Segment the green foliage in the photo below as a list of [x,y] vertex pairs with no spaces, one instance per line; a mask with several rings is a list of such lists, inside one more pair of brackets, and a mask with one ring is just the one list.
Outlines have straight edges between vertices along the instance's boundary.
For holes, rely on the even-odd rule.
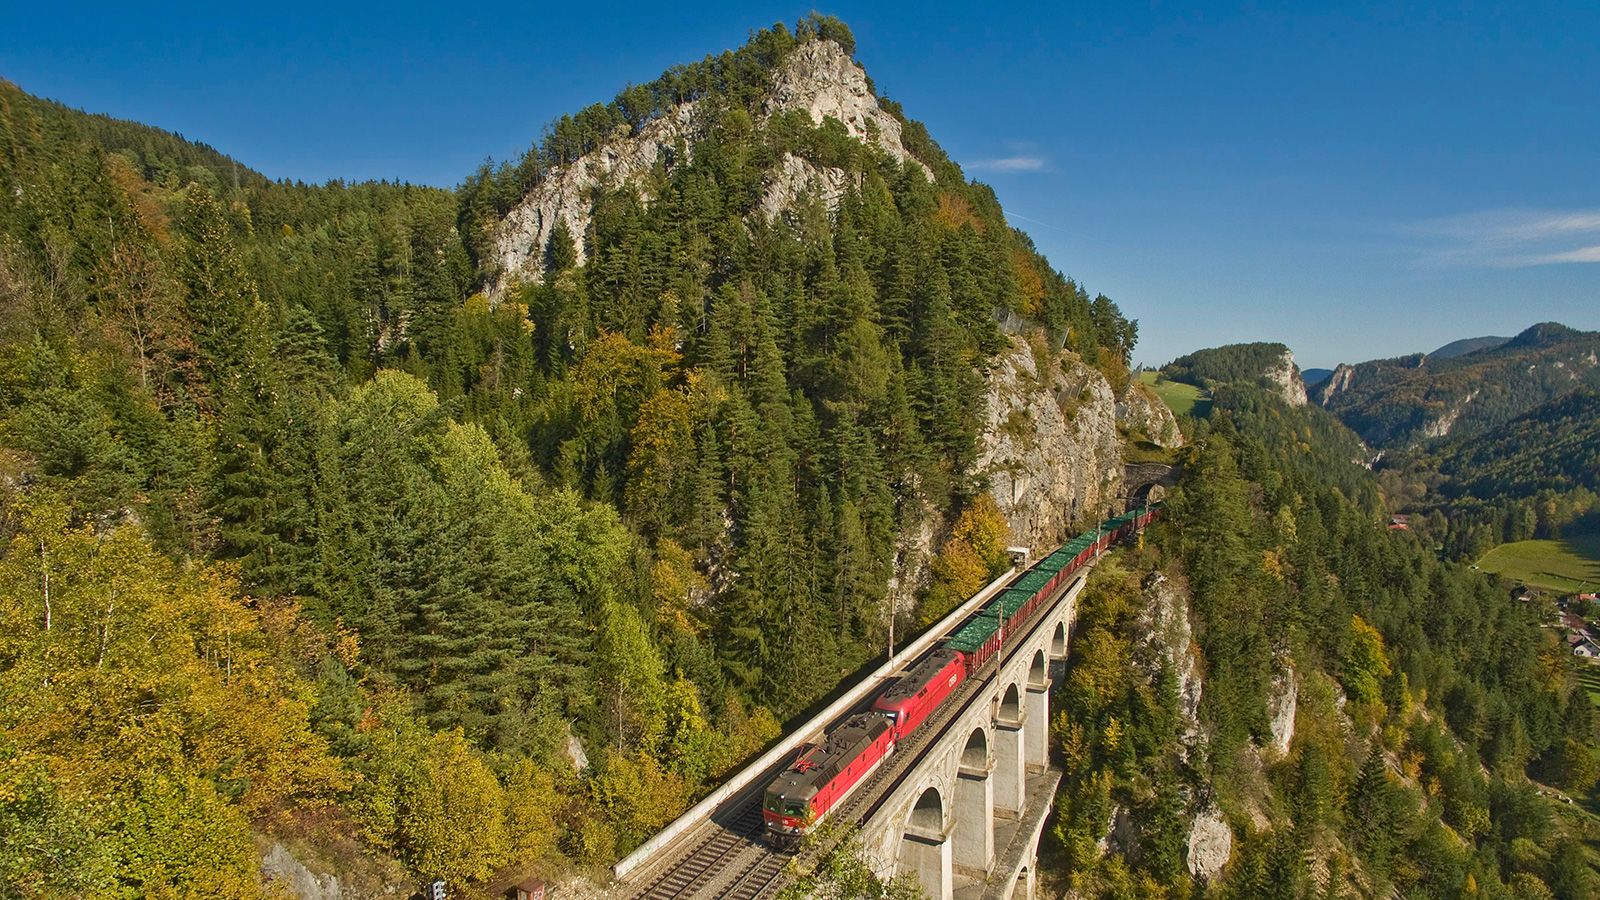
[[811,838],[812,842],[835,841],[833,848],[798,878],[790,882],[778,896],[783,900],[803,900],[814,897],[860,898],[864,900],[915,900],[926,896],[914,873],[905,872],[886,882],[877,876],[859,841],[848,831],[842,832],[835,826],[825,823]]
[[11,539],[0,560],[0,730],[0,794],[10,823],[0,857],[7,884],[34,885],[46,893],[81,891],[98,896],[202,895],[255,896],[255,863],[247,822],[285,804],[322,805],[349,786],[348,776],[310,728],[305,683],[283,663],[258,611],[246,604],[225,572],[211,566],[183,567],[157,552],[137,526],[125,524],[103,532],[68,522],[66,506],[43,491],[11,506],[5,528]]
[[1007,566],[1006,549],[1007,525],[991,496],[985,493],[978,496],[958,517],[950,535],[933,563],[933,582],[919,615],[922,625],[937,622],[967,598],[973,595]]
[[[1269,829],[1245,828],[1223,886],[1231,896],[1300,896],[1311,889],[1307,857],[1351,865],[1373,893],[1425,896],[1537,891],[1569,878],[1583,896],[1595,878],[1593,858],[1569,852],[1560,870],[1543,848],[1571,837],[1551,820],[1551,804],[1528,783],[1529,773],[1581,785],[1593,777],[1594,733],[1589,698],[1573,684],[1566,654],[1541,634],[1535,617],[1480,574],[1442,559],[1413,532],[1388,531],[1372,478],[1360,469],[1349,436],[1314,408],[1292,408],[1256,386],[1218,384],[1216,412],[1196,429],[1195,451],[1154,544],[1178,552],[1193,589],[1194,629],[1207,672],[1201,715],[1213,735],[1206,773],[1225,811],[1264,810]],[[1292,658],[1301,686],[1296,736],[1287,756],[1270,766],[1266,791],[1240,763],[1263,738],[1274,659]],[[1349,700],[1341,709],[1335,698],[1334,678]]]
[[1439,450],[1438,472],[1450,481],[1441,489],[1448,495],[1531,497],[1544,490],[1564,492],[1580,487],[1600,492],[1600,392],[1592,388],[1579,388],[1472,439],[1451,441]]
[[[1189,770],[1179,762],[1180,747],[1177,677],[1169,659],[1146,639],[1149,623],[1140,607],[1141,581],[1150,576],[1151,558],[1115,554],[1100,560],[1079,600],[1079,617],[1066,675],[1052,703],[1051,735],[1061,754],[1064,777],[1057,799],[1057,817],[1050,834],[1065,863],[1070,886],[1084,896],[1123,896],[1134,890],[1186,892],[1191,886],[1183,863],[1189,823],[1188,799],[1196,789]],[[1124,848],[1125,856],[1102,855],[1098,845],[1114,806],[1124,809],[1130,817],[1138,845]]]
[[1239,383],[1253,384],[1265,378],[1267,372],[1281,364],[1289,349],[1282,343],[1254,342],[1200,350],[1178,358],[1163,367],[1162,372],[1172,380],[1208,389],[1220,384]]

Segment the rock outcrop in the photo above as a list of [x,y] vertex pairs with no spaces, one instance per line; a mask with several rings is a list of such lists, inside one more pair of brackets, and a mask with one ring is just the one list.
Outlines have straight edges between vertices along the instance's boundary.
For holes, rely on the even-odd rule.
[[[1141,656],[1160,661],[1176,676],[1180,711],[1183,717],[1185,751],[1192,751],[1203,738],[1199,723],[1199,706],[1203,689],[1202,668],[1194,643],[1189,614],[1189,593],[1184,581],[1156,573],[1145,580],[1140,608],[1140,635]],[[1157,672],[1146,673],[1153,681]]]
[[786,59],[775,75],[770,95],[763,109],[764,116],[783,110],[806,110],[815,124],[821,125],[827,117],[837,119],[855,139],[880,147],[899,163],[911,161],[932,181],[932,171],[912,156],[902,143],[900,121],[881,107],[862,68],[835,42],[815,39],[799,47]]
[[500,271],[493,293],[499,294],[513,279],[538,280],[543,270],[551,236],[557,224],[564,222],[574,241],[579,265],[587,259],[586,235],[591,221],[595,190],[630,185],[660,164],[668,168],[679,161],[680,147],[685,157],[698,134],[700,120],[697,103],[677,105],[671,112],[645,125],[636,136],[623,129],[606,144],[566,166],[553,169],[507,215],[495,233],[495,255]]
[[1276,387],[1281,397],[1289,404],[1297,406],[1306,405],[1308,401],[1307,392],[1298,367],[1294,360],[1292,352],[1286,349],[1280,359],[1264,373],[1264,377]]
[[1316,400],[1320,405],[1327,406],[1333,397],[1349,389],[1355,381],[1356,369],[1351,365],[1340,363],[1335,368],[1329,378],[1320,385],[1316,393]]
[[[564,223],[574,240],[579,264],[587,259],[586,235],[591,221],[595,192],[631,186],[647,201],[652,199],[644,175],[689,161],[707,123],[696,102],[688,102],[645,125],[635,135],[625,126],[603,145],[570,164],[553,169],[508,214],[495,233],[495,259],[499,270],[491,293],[498,296],[514,281],[536,281],[542,278],[549,241],[557,223]],[[931,180],[931,170],[911,155],[901,140],[902,124],[878,103],[865,72],[838,43],[826,40],[812,40],[793,50],[774,74],[770,93],[762,109],[762,121],[780,111],[804,110],[818,126],[827,118],[837,119],[852,137],[879,148],[898,162],[912,162]],[[768,185],[756,212],[770,218],[789,210],[806,192],[816,193],[832,210],[852,183],[849,174],[787,154],[768,178]]]
[[1448,435],[1459,419],[1465,409],[1481,392],[1477,389],[1473,389],[1468,395],[1425,426],[1422,433],[1425,438],[1436,438]]
[[1186,864],[1189,871],[1195,878],[1208,881],[1216,877],[1226,865],[1231,855],[1233,837],[1231,829],[1219,810],[1213,806],[1207,806],[1195,819],[1190,831],[1187,843]]
[[1269,746],[1280,758],[1288,753],[1295,733],[1295,719],[1298,701],[1298,681],[1292,660],[1285,658],[1280,660],[1268,701],[1271,740]]
[[[1203,688],[1201,660],[1193,640],[1189,606],[1189,590],[1183,579],[1157,573],[1148,577],[1142,586],[1140,633],[1135,656],[1149,671],[1145,674],[1153,680],[1157,663],[1175,673],[1184,732],[1182,741],[1185,758],[1190,760],[1209,738],[1199,722],[1199,709]],[[1187,841],[1186,864],[1191,875],[1202,881],[1212,880],[1224,869],[1231,855],[1233,840],[1232,830],[1211,795],[1203,789],[1197,797],[1184,790],[1194,814]],[[1294,693],[1291,675],[1288,701],[1289,719],[1293,719]],[[1282,691],[1275,694],[1275,700],[1283,698]],[[1282,703],[1272,708],[1281,713]]]
[[777,169],[770,175],[768,185],[758,206],[759,214],[769,220],[786,214],[796,209],[805,197],[814,197],[821,200],[827,208],[835,210],[847,191],[861,187],[858,180],[842,169],[821,166],[786,152]]
[[914,526],[903,529],[898,536],[892,571],[887,586],[889,608],[893,615],[910,615],[917,607],[917,603],[932,580],[932,562],[937,551],[936,543],[943,521],[932,507],[924,503]]
[[344,894],[339,878],[333,874],[317,875],[304,865],[281,843],[274,843],[262,857],[261,870],[263,880],[274,886],[281,887],[285,893],[297,900],[343,900]]
[[297,900],[391,900],[409,895],[413,879],[397,859],[375,851],[348,834],[335,836],[324,833],[311,842],[282,841],[260,834],[255,835],[257,849],[260,854],[260,876],[267,896]]
[[985,420],[977,462],[978,471],[988,478],[992,495],[1011,526],[1012,542],[1039,550],[1058,544],[1086,519],[1097,518],[1117,501],[1123,479],[1122,448],[1117,426],[1115,397],[1105,377],[1070,354],[1058,358],[1039,351],[1015,336],[1010,347],[999,356],[988,375]]
[[1116,413],[1119,423],[1133,435],[1141,436],[1160,447],[1169,449],[1183,446],[1185,439],[1171,410],[1143,383],[1135,379],[1131,379],[1116,401]]

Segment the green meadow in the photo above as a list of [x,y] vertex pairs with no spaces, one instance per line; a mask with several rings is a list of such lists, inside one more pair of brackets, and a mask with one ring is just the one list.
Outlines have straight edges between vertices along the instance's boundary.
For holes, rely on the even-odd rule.
[[1568,534],[1557,540],[1530,540],[1503,544],[1492,549],[1477,562],[1481,570],[1532,586],[1563,593],[1600,589],[1600,532]]
[[1166,405],[1178,416],[1188,416],[1205,417],[1211,410],[1211,400],[1201,389],[1188,384],[1172,381],[1157,382],[1155,371],[1144,371],[1139,374],[1140,381],[1149,386]]

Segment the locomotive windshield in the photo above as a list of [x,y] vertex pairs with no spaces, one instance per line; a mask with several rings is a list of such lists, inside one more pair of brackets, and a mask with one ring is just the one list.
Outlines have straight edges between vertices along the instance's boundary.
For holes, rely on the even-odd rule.
[[764,799],[764,807],[773,813],[784,816],[798,818],[804,817],[808,811],[806,800],[792,799],[787,799],[776,793],[767,793]]

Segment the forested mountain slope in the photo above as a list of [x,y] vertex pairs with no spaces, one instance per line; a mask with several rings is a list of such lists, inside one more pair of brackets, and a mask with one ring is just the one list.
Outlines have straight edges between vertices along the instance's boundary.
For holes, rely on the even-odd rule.
[[[307,185],[268,181],[203,147],[141,125],[82,115],[0,84],[0,673],[0,797],[0,881],[25,896],[255,896],[261,889],[251,837],[290,845],[318,871],[338,870],[351,895],[379,894],[410,876],[481,886],[501,872],[599,867],[647,835],[881,648],[893,618],[902,628],[979,585],[1003,562],[1007,526],[989,489],[997,471],[1012,472],[1005,504],[1034,502],[1016,477],[1033,442],[1032,390],[1056,406],[1054,446],[1089,455],[1050,463],[1086,475],[1042,494],[1059,509],[1025,529],[1034,539],[1098,517],[1120,477],[1115,410],[1137,329],[1114,305],[1059,274],[915,122],[870,87],[842,23],[815,15],[563,119],[520,161],[475,173],[457,191],[384,183]],[[597,177],[598,159],[688,122],[627,178]],[[553,190],[559,213],[513,266],[500,248]]]
[[1376,479],[1352,453],[1361,442],[1323,409],[1288,404],[1247,368],[1241,381],[1211,383],[1217,404],[1196,428],[1183,479],[1144,549],[1099,565],[1084,596],[1053,728],[1065,771],[1056,820],[1041,866],[1058,889],[1080,896],[1357,897],[1590,897],[1600,890],[1595,847],[1600,825],[1590,813],[1546,797],[1548,783],[1592,799],[1597,775],[1595,713],[1570,653],[1530,608],[1466,564],[1444,561],[1416,533],[1389,530]]
[[1497,496],[1530,497],[1542,490],[1563,492],[1581,488],[1600,493],[1600,391],[1584,386],[1475,437],[1445,441],[1435,452],[1439,471],[1450,480],[1443,489],[1447,494],[1465,493],[1484,498]]
[[1401,448],[1444,436],[1480,434],[1581,385],[1600,386],[1600,333],[1577,331],[1553,322],[1532,326],[1507,342],[1457,355],[1419,355],[1340,366],[1315,392],[1313,399],[1331,411],[1376,448]]

